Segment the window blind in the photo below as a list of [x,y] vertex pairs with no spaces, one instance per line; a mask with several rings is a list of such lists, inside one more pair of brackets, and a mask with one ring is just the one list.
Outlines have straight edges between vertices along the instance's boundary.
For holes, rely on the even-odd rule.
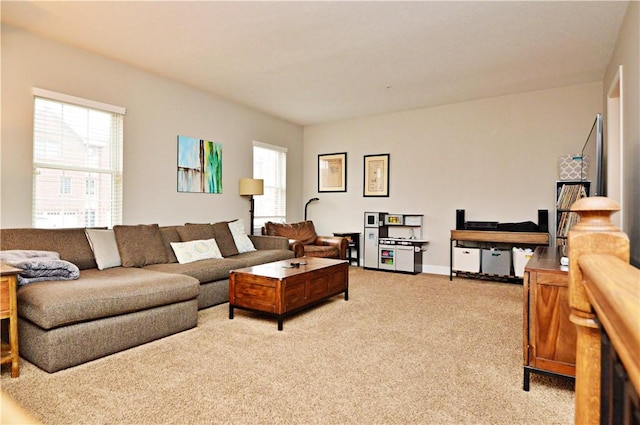
[[122,223],[122,157],[124,108],[39,89],[34,89],[33,180],[33,226],[38,228],[111,226]]

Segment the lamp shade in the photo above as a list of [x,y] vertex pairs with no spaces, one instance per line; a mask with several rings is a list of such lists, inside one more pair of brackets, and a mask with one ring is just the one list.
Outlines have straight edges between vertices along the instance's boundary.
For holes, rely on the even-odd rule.
[[264,191],[264,179],[240,178],[239,189],[240,195],[263,195]]

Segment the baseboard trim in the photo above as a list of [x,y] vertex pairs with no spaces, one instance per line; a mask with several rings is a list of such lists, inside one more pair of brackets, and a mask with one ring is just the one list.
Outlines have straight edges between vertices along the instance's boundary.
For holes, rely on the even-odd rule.
[[442,275],[449,275],[450,271],[449,267],[443,266],[435,266],[427,265],[423,264],[423,273]]

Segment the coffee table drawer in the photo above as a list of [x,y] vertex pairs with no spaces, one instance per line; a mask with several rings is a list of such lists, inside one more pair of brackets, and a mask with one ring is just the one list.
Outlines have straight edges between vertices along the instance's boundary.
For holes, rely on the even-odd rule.
[[307,303],[306,290],[305,280],[297,280],[299,281],[292,282],[288,281],[283,287],[283,307],[282,311],[278,311],[278,313],[284,313],[298,308],[303,306]]
[[269,286],[248,282],[236,282],[234,286],[233,303],[238,306],[276,314],[276,306],[277,302],[276,295],[276,288],[273,286]]
[[327,293],[340,293],[348,288],[348,269],[342,269],[338,271],[330,274],[329,275],[328,284],[328,288]]
[[309,281],[309,300],[316,300],[326,296],[328,292],[328,275],[319,276]]

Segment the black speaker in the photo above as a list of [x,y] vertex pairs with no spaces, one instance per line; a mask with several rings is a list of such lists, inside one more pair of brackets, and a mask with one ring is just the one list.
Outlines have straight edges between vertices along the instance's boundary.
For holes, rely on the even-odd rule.
[[539,231],[542,232],[548,232],[549,230],[549,219],[548,210],[538,210],[538,223]]
[[464,230],[465,228],[465,210],[463,209],[457,209],[456,212],[456,230]]

